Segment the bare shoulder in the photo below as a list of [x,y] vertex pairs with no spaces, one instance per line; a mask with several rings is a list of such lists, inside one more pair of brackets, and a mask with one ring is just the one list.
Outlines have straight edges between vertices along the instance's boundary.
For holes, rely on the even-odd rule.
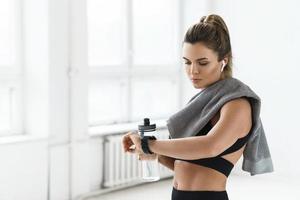
[[229,101],[225,103],[222,107],[220,111],[220,118],[226,118],[239,123],[240,127],[241,128],[245,131],[247,132],[251,127],[252,123],[252,114],[250,101],[245,97],[240,97],[242,98],[237,98]]
[[250,111],[251,113],[251,105],[249,101],[246,97],[239,97],[241,98],[237,98],[229,101],[224,104],[221,109],[221,114],[223,110],[223,112],[225,112],[229,110],[230,110],[234,109],[233,110],[237,109],[241,110]]

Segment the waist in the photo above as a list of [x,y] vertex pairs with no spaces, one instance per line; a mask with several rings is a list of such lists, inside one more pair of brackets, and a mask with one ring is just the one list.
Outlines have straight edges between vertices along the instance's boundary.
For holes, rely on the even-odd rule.
[[227,177],[220,173],[210,168],[205,167],[201,166],[195,164],[180,160],[175,160],[174,165],[174,181],[173,185],[178,189],[183,190],[205,190],[220,191],[225,190],[226,186]]

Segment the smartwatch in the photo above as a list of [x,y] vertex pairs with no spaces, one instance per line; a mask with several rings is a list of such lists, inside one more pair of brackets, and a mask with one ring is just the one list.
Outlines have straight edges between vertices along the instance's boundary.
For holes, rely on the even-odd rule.
[[142,149],[145,154],[152,154],[154,153],[150,151],[149,147],[148,140],[156,140],[156,137],[154,136],[144,136],[143,138],[142,136],[141,143]]

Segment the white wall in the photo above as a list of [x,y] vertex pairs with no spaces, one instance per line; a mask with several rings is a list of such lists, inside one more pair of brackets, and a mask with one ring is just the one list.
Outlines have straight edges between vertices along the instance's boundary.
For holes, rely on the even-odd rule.
[[3,200],[24,199],[39,200],[43,200],[47,199],[48,181],[47,154],[47,140],[39,140],[33,141],[20,143],[8,144],[0,144],[0,156],[1,160],[0,171],[0,199]]
[[300,171],[295,168],[300,162],[296,157],[300,152],[298,146],[299,134],[300,130],[298,123],[300,108],[299,104],[300,96],[298,86],[300,83],[299,75],[300,71],[298,62],[299,54],[298,48],[300,44],[300,23],[296,21],[300,18],[298,10],[300,6],[299,1],[290,0],[286,1],[270,1],[272,0],[260,1],[256,0],[252,1],[220,1],[214,0],[211,11],[224,17],[229,27],[231,35],[234,60],[234,75],[250,85],[262,99],[262,104],[261,115],[269,145],[274,164],[275,175],[286,174],[291,178],[300,178]]
[[50,101],[49,108],[49,192],[49,199],[55,199],[64,200],[69,199],[71,190],[70,182],[71,178],[70,169],[70,161],[69,134],[70,136],[69,127],[69,81],[67,75],[69,64],[69,0],[53,0],[48,1],[49,35],[49,79],[51,83],[49,89]]

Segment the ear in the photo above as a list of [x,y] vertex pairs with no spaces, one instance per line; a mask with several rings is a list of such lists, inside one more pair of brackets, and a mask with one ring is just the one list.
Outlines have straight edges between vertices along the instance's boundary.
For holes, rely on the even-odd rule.
[[228,62],[228,58],[226,57],[222,60],[225,62],[225,66],[226,66]]

